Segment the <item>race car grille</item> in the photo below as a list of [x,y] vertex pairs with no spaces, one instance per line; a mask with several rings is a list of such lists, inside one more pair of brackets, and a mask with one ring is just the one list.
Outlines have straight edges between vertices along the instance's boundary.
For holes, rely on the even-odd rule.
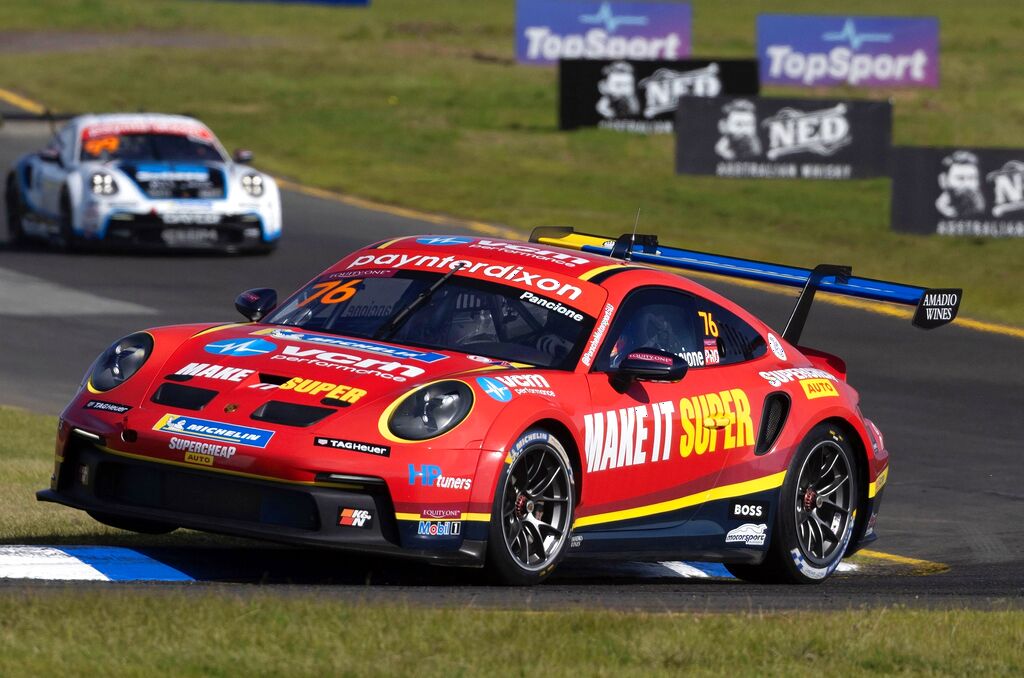
[[272,423],[292,426],[305,427],[313,424],[338,411],[330,408],[300,405],[278,401],[269,401],[262,405],[251,415],[251,419]]
[[200,410],[206,405],[217,395],[217,391],[171,383],[163,383],[157,390],[151,399],[155,403],[183,409]]
[[112,217],[108,223],[105,239],[113,244],[121,244],[145,247],[149,246],[201,248],[251,244],[260,242],[262,235],[260,219],[256,214],[212,215],[213,223],[183,223],[180,218],[174,223],[174,217],[151,213],[141,214],[122,212]]
[[760,428],[755,451],[755,455],[763,455],[769,451],[777,439],[787,418],[790,406],[790,400],[788,395],[784,393],[773,393],[766,396]]
[[96,494],[99,498],[120,504],[229,520],[280,526],[303,530],[315,531],[321,527],[316,502],[305,492],[230,479],[192,474],[174,469],[125,464],[115,461],[105,461],[100,464],[97,473]]

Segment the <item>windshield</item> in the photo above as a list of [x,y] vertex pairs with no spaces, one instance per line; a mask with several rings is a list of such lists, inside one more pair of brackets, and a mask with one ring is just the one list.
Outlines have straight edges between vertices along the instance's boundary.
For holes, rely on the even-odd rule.
[[223,161],[222,156],[211,142],[196,138],[177,134],[112,134],[84,139],[82,145],[81,160],[160,161]]
[[[504,360],[557,369],[572,369],[595,322],[591,317],[561,303],[510,286],[480,282],[455,276],[436,289],[428,301],[410,314],[387,339],[391,342],[438,349],[446,349]],[[440,274],[387,270],[330,273],[314,281],[267,318],[264,322],[359,338],[373,338],[380,328],[440,278]]]

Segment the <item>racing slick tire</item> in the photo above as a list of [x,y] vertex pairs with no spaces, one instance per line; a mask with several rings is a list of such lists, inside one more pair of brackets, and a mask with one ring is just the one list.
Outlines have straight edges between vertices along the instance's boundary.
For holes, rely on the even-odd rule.
[[544,429],[532,428],[521,435],[511,448],[496,488],[489,531],[486,565],[492,580],[505,585],[522,586],[537,584],[549,576],[568,551],[575,508],[575,485],[571,462],[564,447],[556,437]]
[[74,252],[81,248],[81,239],[74,232],[72,224],[71,203],[66,187],[61,195],[60,203],[59,226],[59,243],[62,250],[66,252]]
[[859,494],[856,457],[843,432],[834,425],[823,423],[810,430],[791,462],[781,491],[771,541],[766,558],[761,564],[726,564],[727,569],[738,578],[757,583],[796,584],[818,584],[830,576],[838,566],[848,547],[853,533]]
[[110,527],[145,534],[159,535],[169,533],[177,529],[177,526],[159,522],[113,515],[100,512],[88,511],[87,514],[97,521]]
[[17,247],[26,244],[26,237],[23,225],[24,209],[14,173],[8,176],[6,183],[5,196],[6,218],[8,234],[7,247]]

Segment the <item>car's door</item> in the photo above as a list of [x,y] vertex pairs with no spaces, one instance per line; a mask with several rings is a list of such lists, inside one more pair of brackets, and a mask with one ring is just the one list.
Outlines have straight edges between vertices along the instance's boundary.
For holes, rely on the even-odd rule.
[[[734,315],[707,301],[668,287],[641,287],[625,298],[588,375],[592,412],[585,417],[584,497],[577,526],[613,530],[657,530],[646,538],[657,538],[667,551],[672,546],[663,539],[677,533],[703,503],[709,491],[718,485],[721,472],[733,453],[745,454],[753,450],[766,385],[750,387],[748,360],[764,354],[764,341],[738,335],[733,328]],[[613,374],[623,357],[640,348],[656,348],[682,356],[691,368],[678,383],[634,382],[624,391],[614,383]],[[637,532],[638,543],[645,538]]]
[[30,197],[36,205],[50,215],[60,215],[60,201],[69,168],[73,162],[74,136],[72,127],[67,126],[55,135],[46,149],[39,156],[36,167],[33,184],[34,193],[30,193]]

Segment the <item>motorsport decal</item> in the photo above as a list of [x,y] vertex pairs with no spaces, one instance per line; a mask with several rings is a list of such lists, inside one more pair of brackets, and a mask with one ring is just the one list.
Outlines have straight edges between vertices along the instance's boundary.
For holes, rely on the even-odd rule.
[[243,357],[266,354],[276,351],[277,345],[271,342],[260,339],[223,339],[207,344],[203,349],[209,353],[237,357]]
[[517,0],[516,23],[516,55],[519,63],[550,64],[562,59],[678,59],[690,54],[691,9],[688,3],[598,1],[594,0],[564,0],[558,3],[547,0]]
[[603,337],[607,331],[614,313],[614,307],[610,304],[605,304],[601,317],[590,341],[587,346],[583,355],[580,360],[585,366],[590,367]]
[[569,307],[565,306],[559,302],[555,301],[539,296],[527,291],[521,294],[520,299],[529,303],[540,306],[560,315],[562,315],[576,322],[582,322],[584,315]]
[[778,387],[785,383],[795,380],[810,379],[827,379],[833,381],[838,381],[836,377],[827,371],[815,368],[791,368],[771,371],[764,371],[757,373],[763,378],[773,387]]
[[[745,391],[737,388],[680,399],[679,407],[680,420],[682,431],[679,441],[679,452],[684,459],[693,454],[700,455],[713,452],[719,449],[728,450],[753,445],[754,437],[750,405]],[[714,427],[707,425],[713,423]]]
[[389,457],[391,450],[389,446],[342,439],[331,438],[320,436],[314,436],[313,443],[315,446],[364,453],[382,457]]
[[254,373],[254,370],[223,366],[215,364],[199,363],[192,362],[174,372],[174,375],[180,376],[199,377],[235,382],[241,382],[250,375]]
[[295,377],[279,386],[280,390],[290,390],[294,392],[311,396],[318,396],[322,394],[324,400],[337,400],[349,405],[356,402],[367,393],[365,390],[345,385],[326,382],[299,377]]
[[288,329],[264,329],[251,333],[255,335],[267,335],[273,338],[285,340],[298,341],[373,353],[400,359],[406,359],[424,363],[434,363],[449,358],[445,355],[440,353],[422,351],[370,341],[336,336],[328,336],[300,332]]
[[712,98],[689,97],[680,100],[676,116],[676,170],[678,174],[694,174],[738,178],[776,178],[838,180],[888,176],[892,126],[892,104],[887,101],[802,99],[773,97],[723,97]]
[[173,451],[185,451],[184,461],[209,466],[213,465],[215,457],[230,459],[237,451],[236,447],[172,437],[168,444],[168,448]]
[[513,396],[511,390],[502,383],[491,377],[478,377],[476,380],[478,387],[487,395],[491,398],[499,402],[507,402],[511,400]]
[[629,466],[668,460],[671,455],[673,430],[672,419],[676,410],[673,402],[658,402],[649,404],[584,415],[585,445],[588,472],[597,472]]
[[838,392],[834,384],[829,379],[803,379],[799,382],[807,399],[811,400],[824,397],[838,397]]
[[373,514],[370,510],[340,507],[338,515],[338,526],[348,526],[367,529],[372,527]]
[[451,489],[462,489],[467,490],[471,489],[472,479],[468,477],[452,477],[443,475],[441,467],[436,465],[425,464],[418,466],[409,463],[409,485],[414,485],[418,483],[423,486]]
[[[536,374],[516,374],[507,376],[495,375],[493,378],[510,389],[516,395],[530,394],[543,395],[551,397],[555,397],[555,392],[550,388],[550,384],[544,376]],[[478,378],[478,385],[481,379],[491,379],[489,378]],[[488,395],[495,396],[488,392]]]
[[418,521],[417,534],[425,536],[457,536],[461,534],[461,521]]
[[934,17],[821,16],[766,14],[757,18],[757,52],[761,65],[761,80],[764,84],[810,87],[847,85],[857,87],[938,87],[939,21]]
[[274,435],[273,431],[230,424],[182,415],[166,414],[153,426],[153,430],[176,434],[186,435],[220,442],[233,443],[260,448],[265,448]]
[[487,262],[476,262],[466,259],[458,259],[452,255],[443,257],[421,254],[384,253],[386,254],[367,254],[356,257],[349,265],[349,269],[367,266],[389,266],[397,269],[408,267],[435,269],[457,269],[460,274],[472,273],[479,277],[499,280],[534,288],[573,300],[577,299],[582,293],[582,288],[548,277],[544,277],[539,273],[532,273],[517,265],[500,265]]
[[763,546],[766,538],[767,524],[761,524],[745,523],[727,533],[725,537],[725,543],[741,543],[747,546]]
[[421,510],[421,518],[431,520],[457,520],[461,519],[462,513],[461,509],[441,508],[426,508]]
[[899,147],[893,148],[891,226],[895,230],[914,233],[978,237],[1011,237],[1024,238],[1024,148],[1006,149],[950,147]]
[[123,414],[132,409],[132,406],[123,405],[121,404],[97,400],[89,400],[83,407],[83,409],[87,409],[103,411],[119,414]]
[[370,375],[398,382],[404,382],[408,378],[417,378],[426,372],[421,368],[394,361],[385,361],[342,353],[322,350],[318,348],[306,348],[289,344],[282,349],[282,353],[272,356],[270,360],[281,360],[298,363],[303,363],[321,367],[328,367],[355,374]]
[[734,500],[729,503],[728,514],[728,518],[735,519],[767,518],[769,509],[769,502],[746,500]]

